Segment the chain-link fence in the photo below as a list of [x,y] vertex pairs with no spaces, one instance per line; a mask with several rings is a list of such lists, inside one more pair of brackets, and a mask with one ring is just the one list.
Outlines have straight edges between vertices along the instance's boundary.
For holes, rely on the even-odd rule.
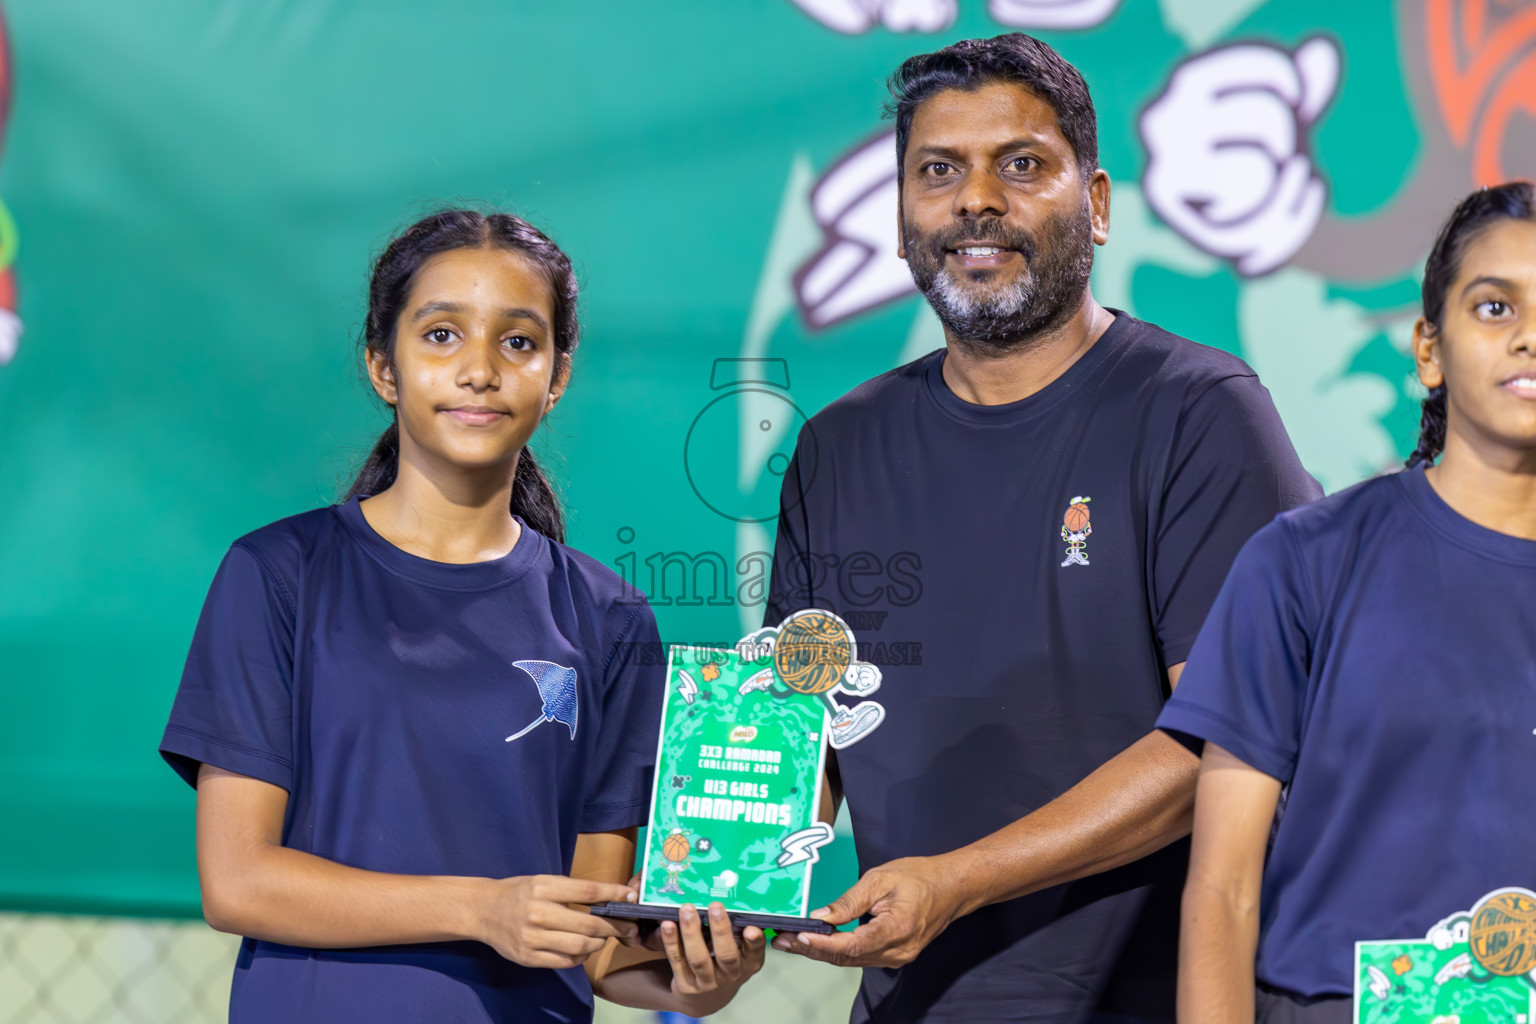
[[0,1022],[7,1024],[210,1024],[226,1019],[231,970],[239,939],[214,932],[201,922],[0,913]]
[[[201,922],[0,913],[0,1024],[215,1024],[226,1020],[230,977],[238,939],[214,932]],[[743,1024],[770,1021],[837,1024],[846,1020],[858,975],[771,951],[764,970],[725,1011],[709,1019],[714,1024]],[[656,1024],[656,1014],[617,1007],[598,1001],[597,1024]]]

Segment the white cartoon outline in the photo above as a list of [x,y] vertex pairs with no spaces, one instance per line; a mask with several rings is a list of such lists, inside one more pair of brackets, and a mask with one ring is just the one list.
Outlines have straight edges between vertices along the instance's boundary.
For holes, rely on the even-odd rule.
[[[880,25],[893,32],[937,33],[951,27],[959,14],[956,0],[790,0],[802,11],[829,29],[848,36],[862,34]],[[988,13],[1001,24],[1017,28],[1069,30],[1091,28],[1103,23],[1118,9],[1122,0],[988,0]]]
[[1328,186],[1309,153],[1311,131],[1337,92],[1343,59],[1339,44],[1327,35],[1315,35],[1292,51],[1266,42],[1241,42],[1213,48],[1179,62],[1162,90],[1140,113],[1137,127],[1148,158],[1142,179],[1143,195],[1157,215],[1187,241],[1204,252],[1230,261],[1245,278],[1266,275],[1280,268],[1300,250],[1321,221],[1328,202]]
[[832,163],[813,187],[809,199],[812,214],[824,237],[818,250],[795,271],[792,281],[795,298],[805,322],[814,329],[823,329],[916,292],[916,286],[905,261],[896,255],[899,242],[897,227],[898,190],[894,132],[886,130],[863,140]]
[[947,29],[954,21],[958,12],[956,0],[791,0],[797,7],[824,26],[842,34],[855,35],[864,33],[879,25],[896,32],[912,32],[931,33]]

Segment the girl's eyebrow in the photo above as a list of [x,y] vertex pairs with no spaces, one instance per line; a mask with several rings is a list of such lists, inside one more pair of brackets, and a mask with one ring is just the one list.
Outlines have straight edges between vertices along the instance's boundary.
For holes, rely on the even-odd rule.
[[1489,275],[1482,275],[1468,282],[1461,291],[1463,297],[1477,286],[1487,284],[1506,290],[1514,290],[1514,284],[1506,279]]
[[[467,307],[459,303],[444,301],[433,301],[425,304],[416,311],[412,318],[413,323],[436,313],[464,314],[471,311]],[[501,317],[507,319],[527,319],[532,321],[542,329],[548,330],[548,325],[544,317],[536,311],[525,308],[518,307],[503,309],[500,313]]]

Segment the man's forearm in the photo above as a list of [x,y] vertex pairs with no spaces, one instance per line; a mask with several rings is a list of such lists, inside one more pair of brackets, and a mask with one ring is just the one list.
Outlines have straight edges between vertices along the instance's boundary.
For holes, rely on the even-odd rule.
[[1195,782],[1200,762],[1197,756],[1166,734],[1156,730],[1107,762],[1059,798],[999,831],[945,856],[945,873],[956,879],[963,891],[962,913],[1122,865],[1136,860],[1189,833],[1192,824]]

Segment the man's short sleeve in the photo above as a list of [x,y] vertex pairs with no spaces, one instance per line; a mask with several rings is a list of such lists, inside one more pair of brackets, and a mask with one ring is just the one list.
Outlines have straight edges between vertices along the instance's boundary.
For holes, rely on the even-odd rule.
[[1279,513],[1323,496],[1320,488],[1301,465],[1267,390],[1251,375],[1225,377],[1196,396],[1180,420],[1156,526],[1153,577],[1157,634],[1166,666],[1184,662],[1237,553],[1251,536]]
[[1217,744],[1247,764],[1283,782],[1289,782],[1295,766],[1309,685],[1312,619],[1304,582],[1304,572],[1283,519],[1259,531],[1241,551],[1191,652],[1177,688],[1161,712],[1157,727]]
[[194,788],[200,763],[205,763],[292,790],[292,675],[294,644],[294,609],[287,591],[252,552],[238,545],[227,552],[205,600],[160,749],[166,760]]
[[643,603],[638,607],[626,605],[630,613],[609,655],[604,681],[601,729],[589,767],[578,831],[584,833],[610,831],[644,824],[648,816],[667,661],[650,605]]

